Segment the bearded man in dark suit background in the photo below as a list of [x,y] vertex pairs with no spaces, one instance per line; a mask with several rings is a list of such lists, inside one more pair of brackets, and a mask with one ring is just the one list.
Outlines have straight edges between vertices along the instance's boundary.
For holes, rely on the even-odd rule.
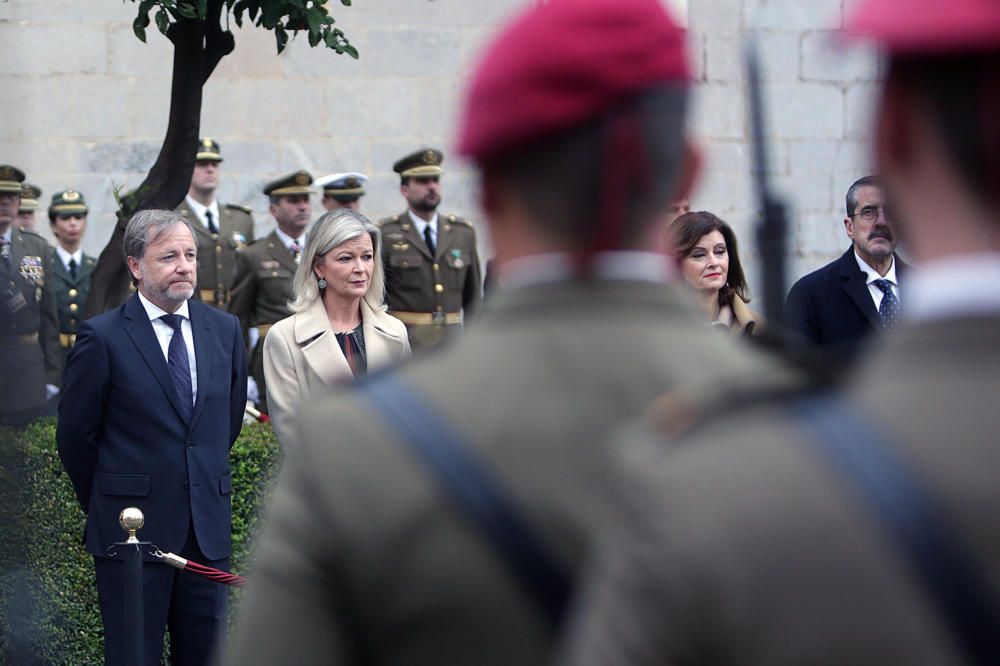
[[[117,517],[123,508],[134,505],[144,511],[147,526],[140,536],[162,549],[226,571],[231,550],[229,449],[240,431],[246,396],[246,364],[239,321],[233,316],[192,299],[196,284],[197,246],[191,224],[178,212],[154,210],[137,212],[125,229],[124,248],[137,293],[120,307],[80,324],[76,343],[68,359],[57,433],[58,451],[87,517],[86,548],[94,557],[104,630],[106,664],[123,664],[125,621],[122,600],[122,563],[108,556],[107,547],[123,538]],[[181,573],[158,561],[144,566],[145,664],[160,664],[164,627],[170,628],[172,664],[207,664],[215,641],[225,628],[226,590],[221,585]]]

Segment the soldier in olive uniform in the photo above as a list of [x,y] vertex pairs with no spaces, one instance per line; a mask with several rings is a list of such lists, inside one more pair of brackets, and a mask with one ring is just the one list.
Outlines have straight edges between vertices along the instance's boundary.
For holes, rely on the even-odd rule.
[[22,425],[45,410],[47,398],[58,393],[62,369],[58,343],[58,322],[51,275],[51,256],[49,247],[43,238],[31,232],[19,230],[14,223],[20,203],[21,189],[25,176],[18,168],[0,164],[0,377],[6,383],[16,381],[16,390],[5,390],[0,401],[0,425]]
[[59,340],[64,362],[75,342],[77,329],[90,287],[91,275],[96,264],[96,259],[84,253],[81,246],[82,238],[86,230],[88,209],[83,195],[76,190],[68,189],[53,195],[48,214],[52,231],[58,242],[52,250],[53,281],[59,320]]
[[269,209],[277,224],[276,229],[267,236],[256,241],[238,254],[238,269],[233,291],[230,311],[240,318],[250,351],[251,396],[255,387],[258,397],[256,401],[262,412],[266,412],[266,392],[263,368],[263,343],[268,331],[274,323],[291,315],[288,304],[293,299],[293,278],[306,242],[306,229],[310,221],[310,200],[312,177],[307,171],[298,171],[267,184],[262,192],[270,197]]
[[199,144],[195,166],[188,194],[177,210],[190,220],[195,231],[198,248],[197,296],[203,302],[225,310],[229,307],[237,270],[237,253],[254,240],[254,224],[250,209],[239,205],[219,202],[215,196],[219,181],[220,164],[223,160],[218,143],[210,138],[202,138]]
[[346,172],[326,176],[316,180],[316,186],[322,189],[323,196],[321,202],[325,210],[330,211],[342,208],[346,208],[357,211],[361,210],[360,198],[366,194],[364,187],[365,183],[368,179],[366,175],[359,172]]
[[443,154],[438,150],[429,148],[417,151],[397,161],[393,168],[401,177],[400,191],[408,204],[407,211],[379,221],[383,236],[383,256],[386,275],[386,300],[391,314],[406,323],[412,350],[432,347],[461,332],[463,321],[475,313],[482,301],[481,270],[477,250],[475,229],[469,221],[454,215],[444,215],[436,212],[441,200],[440,188]]
[[1000,571],[998,467],[1000,463],[1000,290],[1000,126],[997,121],[1000,68],[1000,2],[978,0],[920,3],[909,0],[862,0],[842,20],[847,36],[872,39],[887,51],[875,112],[875,160],[900,236],[904,236],[914,265],[904,279],[906,297],[899,326],[864,352],[839,390],[794,401],[733,400],[703,404],[687,418],[702,422],[679,440],[654,422],[621,438],[619,508],[608,521],[588,586],[580,586],[582,606],[565,663],[588,666],[686,664],[1000,664],[997,575]]
[[39,199],[43,191],[38,187],[29,183],[23,183],[22,185],[20,206],[17,215],[16,226],[20,229],[33,232],[36,224],[36,217],[35,213],[39,205]]
[[[559,620],[532,579],[564,592],[588,552],[587,529],[604,511],[608,487],[606,435],[623,419],[639,415],[655,395],[688,381],[764,383],[774,372],[770,360],[722,335],[712,335],[697,315],[666,257],[652,250],[670,201],[688,192],[698,165],[697,152],[683,137],[688,81],[684,32],[669,19],[659,0],[552,0],[531,5],[489,48],[473,82],[462,118],[459,148],[481,168],[486,217],[503,264],[506,287],[461,341],[366,382],[359,390],[343,391],[303,407],[298,448],[286,458],[258,547],[254,575],[229,656],[231,664],[535,665],[548,663]],[[559,105],[561,88],[549,84],[564,80],[583,81],[577,105]],[[459,484],[444,483],[433,459],[458,470]],[[471,516],[470,506],[487,507],[495,532]],[[508,504],[491,501],[489,488],[499,487]],[[456,487],[471,491],[473,502],[458,501]],[[600,38],[601,49],[573,49]],[[442,421],[452,437],[438,436]],[[510,553],[525,554],[518,567]],[[521,529],[509,529],[512,513]],[[556,592],[553,606],[567,600]]]

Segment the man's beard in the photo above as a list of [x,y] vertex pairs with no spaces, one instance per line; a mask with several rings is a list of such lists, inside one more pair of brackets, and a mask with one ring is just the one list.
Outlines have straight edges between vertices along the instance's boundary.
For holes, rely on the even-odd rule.
[[194,294],[194,285],[192,284],[188,287],[177,289],[171,291],[171,287],[180,283],[171,283],[163,287],[159,287],[147,286],[150,300],[159,300],[179,304],[192,298]]
[[414,210],[419,212],[430,213],[434,212],[440,203],[440,198],[436,201],[432,202],[425,198],[417,201],[413,205]]

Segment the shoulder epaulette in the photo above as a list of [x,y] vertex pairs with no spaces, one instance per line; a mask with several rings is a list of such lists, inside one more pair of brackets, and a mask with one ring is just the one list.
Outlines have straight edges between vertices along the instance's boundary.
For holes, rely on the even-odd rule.
[[26,236],[35,240],[41,241],[46,244],[47,248],[49,246],[47,241],[42,236],[35,232],[24,229],[20,229],[19,231],[22,235]]
[[246,206],[238,204],[230,203],[226,203],[225,206],[227,208],[241,211],[248,214],[252,214],[252,209]]
[[379,220],[376,224],[380,227],[387,224],[396,223],[399,221],[400,215],[396,214]]
[[450,223],[455,224],[459,224],[474,228],[472,223],[468,220],[454,215],[448,215],[446,219]]

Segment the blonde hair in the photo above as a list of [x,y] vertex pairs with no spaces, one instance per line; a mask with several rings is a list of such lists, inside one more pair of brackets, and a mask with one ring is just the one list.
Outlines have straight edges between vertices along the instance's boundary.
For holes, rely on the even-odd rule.
[[385,284],[381,248],[381,234],[379,228],[363,215],[350,209],[339,209],[323,214],[317,221],[309,235],[301,262],[296,272],[293,283],[293,300],[289,302],[289,308],[294,312],[304,311],[321,297],[317,276],[312,269],[327,253],[346,242],[359,238],[366,234],[371,237],[373,248],[373,269],[369,287],[363,298],[373,310],[380,311],[385,310]]

